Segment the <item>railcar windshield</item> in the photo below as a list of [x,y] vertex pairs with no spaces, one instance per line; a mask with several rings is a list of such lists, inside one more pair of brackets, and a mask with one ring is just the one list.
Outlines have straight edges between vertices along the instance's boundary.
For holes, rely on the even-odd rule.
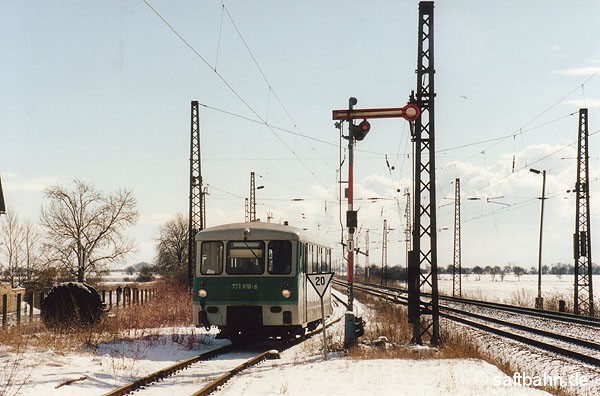
[[216,275],[222,273],[223,265],[223,242],[217,241],[206,241],[201,243],[200,267],[200,271],[196,273],[200,273],[204,275]]
[[260,241],[232,241],[227,244],[227,259],[226,270],[228,274],[243,275],[256,275],[263,274],[264,270],[264,242]]
[[292,245],[290,241],[270,241],[268,247],[268,273],[276,275],[285,275],[290,274],[292,266]]

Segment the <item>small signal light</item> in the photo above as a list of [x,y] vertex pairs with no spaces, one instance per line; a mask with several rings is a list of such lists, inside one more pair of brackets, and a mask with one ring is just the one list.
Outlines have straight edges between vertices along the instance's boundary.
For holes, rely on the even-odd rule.
[[354,139],[358,141],[362,141],[370,130],[370,123],[365,119],[358,125],[350,124],[350,130],[352,135]]
[[363,132],[369,132],[370,128],[370,124],[365,118],[359,125],[360,130]]

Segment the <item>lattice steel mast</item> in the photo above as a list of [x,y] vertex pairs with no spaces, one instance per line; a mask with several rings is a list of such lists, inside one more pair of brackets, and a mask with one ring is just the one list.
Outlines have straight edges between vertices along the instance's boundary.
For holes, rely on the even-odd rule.
[[[414,176],[414,206],[413,247],[409,264],[409,321],[413,326],[412,343],[423,344],[423,336],[427,336],[432,346],[440,343],[437,271],[436,204],[435,183],[435,158],[434,135],[435,128],[434,105],[434,18],[433,11],[434,5],[432,1],[419,2],[419,30],[418,47],[416,104],[421,108],[421,116],[416,120],[413,138],[415,143]],[[421,293],[431,293],[430,299]],[[426,266],[431,270],[427,272]]]
[[454,229],[454,249],[453,272],[453,296],[457,297],[461,297],[462,292],[461,285],[461,277],[462,273],[461,266],[461,230],[460,207],[460,178],[455,178],[455,206]]
[[576,208],[574,242],[574,254],[575,258],[574,273],[574,314],[594,315],[592,280],[591,228],[590,217],[589,186],[589,169],[588,132],[588,109],[582,108],[579,112],[578,144],[577,169],[577,180],[574,191],[576,194]]
[[203,192],[203,184],[201,172],[200,137],[199,108],[198,101],[191,101],[191,119],[190,148],[189,199],[188,248],[188,278],[191,286],[193,278],[192,275],[193,263],[195,262],[194,245],[194,239],[197,232],[205,228],[205,210]]
[[256,220],[256,193],[255,176],[255,172],[251,172],[250,177],[250,194],[249,203],[248,207],[249,215],[248,217],[250,222],[255,222]]
[[388,230],[387,221],[385,218],[383,224],[382,247],[382,268],[381,281],[381,285],[386,285],[387,287],[388,277],[387,254],[388,246]]
[[405,231],[406,265],[406,272],[408,275],[408,266],[412,244],[412,228],[411,205],[411,194],[408,188],[405,191],[406,200],[406,204],[404,213],[405,217]]

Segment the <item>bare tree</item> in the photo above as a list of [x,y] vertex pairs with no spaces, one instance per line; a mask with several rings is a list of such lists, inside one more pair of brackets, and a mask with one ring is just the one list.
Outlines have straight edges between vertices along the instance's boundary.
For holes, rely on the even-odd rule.
[[1,242],[0,246],[2,254],[4,260],[0,264],[2,268],[2,276],[11,283],[11,287],[15,287],[17,283],[19,263],[21,259],[23,240],[23,231],[16,215],[9,211],[6,216],[4,221],[1,226]]
[[27,286],[38,274],[42,264],[41,255],[41,248],[39,240],[39,235],[32,223],[28,221],[22,223],[12,211],[8,211],[7,215],[0,226],[0,255],[3,259],[0,266],[5,277],[10,282],[12,287],[19,285],[23,286]]
[[98,191],[91,185],[75,179],[72,191],[60,185],[49,186],[44,192],[50,203],[41,210],[41,223],[46,232],[46,246],[50,259],[64,268],[81,283],[91,274],[99,274],[108,263],[117,262],[136,250],[134,243],[126,238],[123,232],[137,221],[136,201],[131,191],[121,189],[111,195],[105,195]]
[[160,273],[165,276],[180,281],[187,282],[188,242],[188,222],[186,217],[179,213],[174,218],[168,221],[160,227],[157,239],[157,250],[156,265]]

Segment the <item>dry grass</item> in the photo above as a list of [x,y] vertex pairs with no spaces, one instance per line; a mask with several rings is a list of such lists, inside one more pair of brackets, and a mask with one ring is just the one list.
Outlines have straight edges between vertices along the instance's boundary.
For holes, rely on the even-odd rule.
[[43,323],[39,321],[30,323],[25,322],[18,326],[13,326],[0,331],[0,344],[13,350],[17,350],[25,339],[28,345],[38,350],[52,350],[56,352],[78,350],[82,348],[93,348],[101,342],[112,342],[142,336],[151,336],[153,329],[171,326],[188,326],[192,325],[191,308],[191,298],[187,289],[175,287],[167,284],[160,284],[154,297],[142,305],[133,305],[129,307],[112,308],[99,322],[93,325],[83,327],[47,330]]
[[373,313],[371,318],[365,318],[367,323],[364,336],[358,340],[361,342],[351,349],[350,356],[357,359],[397,358],[402,359],[426,359],[433,358],[440,359],[467,358],[486,359],[476,346],[464,340],[460,333],[454,333],[443,330],[441,336],[443,342],[439,348],[423,348],[410,345],[413,329],[408,320],[406,307],[396,304],[384,301],[364,293],[357,292],[357,299],[369,307],[369,311]]
[[[511,376],[516,372],[523,372],[521,367],[511,367],[510,363],[502,360],[495,356],[493,350],[484,348],[479,344],[466,332],[458,330],[449,323],[441,323],[441,335],[442,343],[438,348],[410,346],[412,335],[412,325],[408,323],[406,307],[391,302],[387,302],[364,293],[355,291],[358,300],[367,305],[373,317],[367,319],[364,336],[359,339],[359,343],[348,351],[349,357],[355,359],[477,359],[485,361],[497,367],[507,376]],[[571,394],[564,389],[557,387],[543,387],[542,389],[554,395],[565,396]],[[378,342],[384,338],[387,342]],[[516,298],[523,297],[519,294]]]

